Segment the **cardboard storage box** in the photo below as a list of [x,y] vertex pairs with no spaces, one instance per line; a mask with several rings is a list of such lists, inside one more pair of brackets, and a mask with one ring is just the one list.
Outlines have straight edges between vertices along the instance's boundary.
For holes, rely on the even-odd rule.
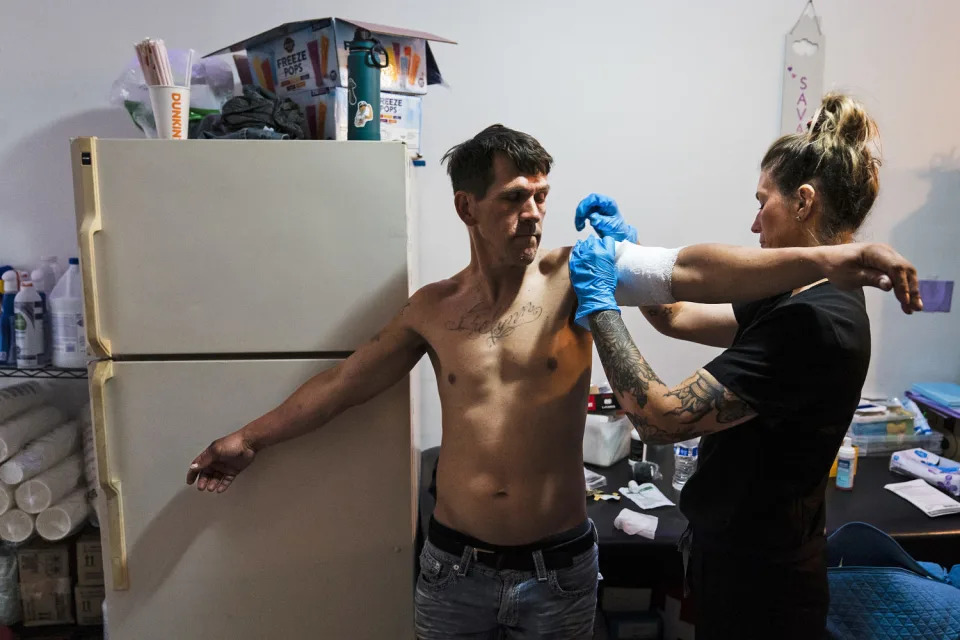
[[207,55],[215,55],[246,50],[248,68],[242,68],[242,58],[235,56],[241,81],[249,81],[282,97],[298,91],[340,87],[347,87],[347,65],[348,51],[344,44],[353,39],[356,28],[368,29],[383,46],[387,54],[388,66],[381,70],[381,91],[420,94],[426,93],[427,85],[441,83],[442,79],[428,41],[456,44],[451,40],[424,32],[340,18],[328,17],[287,23],[230,45]]
[[20,582],[20,592],[23,609],[23,626],[37,626],[73,623],[71,578],[67,577],[34,581],[28,583]]
[[49,545],[34,544],[19,549],[17,553],[18,557],[19,579],[20,583],[30,583],[44,580],[70,577],[70,554],[69,547],[65,545]]
[[77,581],[79,586],[95,586],[104,584],[104,572],[102,556],[101,541],[99,537],[85,535],[77,540],[76,547],[77,569]]
[[103,623],[102,610],[102,606],[105,595],[105,591],[103,586],[84,586],[78,585],[75,590],[76,618],[77,624],[85,626],[101,625]]
[[[294,93],[288,96],[302,108],[307,122],[308,138],[313,139],[338,140],[347,140],[348,110],[347,98],[348,94],[346,89],[337,88],[330,90],[311,90]],[[419,153],[422,128],[422,99],[418,96],[381,92],[381,141],[404,141],[412,152]]]

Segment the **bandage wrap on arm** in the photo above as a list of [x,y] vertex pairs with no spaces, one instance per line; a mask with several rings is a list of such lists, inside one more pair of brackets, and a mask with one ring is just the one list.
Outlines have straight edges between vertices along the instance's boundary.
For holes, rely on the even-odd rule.
[[639,306],[676,303],[672,293],[672,271],[682,248],[671,249],[641,246],[628,242],[616,242],[616,261],[618,281],[615,297],[618,304],[624,306]]

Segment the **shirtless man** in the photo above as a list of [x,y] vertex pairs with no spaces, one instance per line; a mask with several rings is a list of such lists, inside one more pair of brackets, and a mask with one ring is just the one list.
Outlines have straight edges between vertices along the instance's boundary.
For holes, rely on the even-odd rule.
[[[449,151],[446,158],[455,194],[454,207],[471,235],[470,265],[453,277],[422,287],[384,329],[340,365],[309,380],[279,407],[210,445],[192,463],[186,480],[203,491],[224,492],[261,449],[316,429],[351,406],[362,403],[401,380],[426,353],[436,370],[443,415],[442,449],[437,472],[437,504],[420,561],[421,569],[416,591],[416,628],[420,639],[509,637],[578,639],[592,637],[597,585],[597,555],[592,524],[587,520],[582,464],[582,441],[592,358],[592,335],[572,322],[577,305],[568,270],[569,247],[539,253],[552,158],[531,136],[496,125]],[[761,260],[741,261],[736,252],[706,244],[682,250],[673,271],[673,295],[684,300],[711,302],[753,299],[841,273],[863,285],[862,265],[849,249],[815,265],[810,256],[764,251]]]

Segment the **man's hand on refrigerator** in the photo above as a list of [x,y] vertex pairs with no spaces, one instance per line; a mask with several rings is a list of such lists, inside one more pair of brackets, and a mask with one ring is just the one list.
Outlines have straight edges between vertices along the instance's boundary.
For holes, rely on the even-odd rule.
[[252,463],[256,452],[246,440],[243,435],[242,431],[238,431],[212,442],[193,462],[189,468],[187,476],[187,485],[196,482],[198,490],[221,493],[227,490],[237,475]]

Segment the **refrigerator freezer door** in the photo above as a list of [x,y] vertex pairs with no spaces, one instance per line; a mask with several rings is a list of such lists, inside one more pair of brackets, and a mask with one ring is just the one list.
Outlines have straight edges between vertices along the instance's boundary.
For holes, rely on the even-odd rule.
[[96,356],[348,352],[373,335],[403,306],[408,294],[407,216],[409,163],[404,145],[398,143],[120,140],[78,138],[71,145],[89,341]]
[[[98,501],[105,568],[108,633],[113,640],[143,640],[179,638],[345,638],[374,640],[412,638],[413,542],[409,384],[406,378],[367,404],[351,409],[316,432],[263,451],[225,494],[202,493],[184,483],[189,463],[206,445],[268,411],[313,374],[337,364],[333,360],[236,360],[230,361],[96,362],[91,380],[98,462],[102,485]],[[116,506],[120,497],[119,529],[107,515],[108,502]],[[126,585],[114,580],[126,575]]]

